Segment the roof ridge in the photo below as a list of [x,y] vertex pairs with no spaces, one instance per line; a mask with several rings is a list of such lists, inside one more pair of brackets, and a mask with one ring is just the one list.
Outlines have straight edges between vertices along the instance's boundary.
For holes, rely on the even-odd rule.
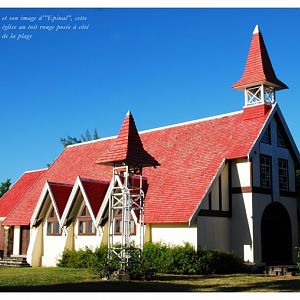
[[[186,121],[169,125],[165,125],[160,127],[138,131],[139,134],[142,134],[154,131],[162,130],[170,128],[183,126],[188,125],[195,123],[198,123],[202,122],[221,118],[229,116],[243,113],[243,110],[239,110],[241,111],[237,111],[218,115],[214,116],[206,117],[189,121]],[[95,140],[85,142],[69,145],[65,148],[70,148],[88,144],[90,144],[107,140],[113,139],[118,137],[118,135],[113,135],[115,136],[110,136],[102,138]]]
[[31,173],[43,171],[49,169],[47,168],[39,168],[41,169],[29,170],[26,171],[22,174]]
[[49,181],[47,180],[48,184],[56,185],[60,185],[69,186],[70,187],[75,185],[73,184],[64,183]]
[[101,183],[110,183],[110,181],[108,181],[100,179],[99,180],[97,179],[92,179],[84,177],[78,176],[80,178],[81,182],[84,181],[92,182]]

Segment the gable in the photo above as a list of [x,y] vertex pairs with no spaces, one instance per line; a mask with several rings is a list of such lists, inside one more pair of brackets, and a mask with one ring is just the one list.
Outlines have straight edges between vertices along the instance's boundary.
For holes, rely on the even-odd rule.
[[[288,149],[295,163],[299,168],[300,164],[300,156],[299,151],[294,140],[292,136],[285,120],[278,105],[279,104],[275,104],[274,108],[260,134],[256,142],[249,155],[249,157],[252,157],[259,143],[270,144],[280,147]],[[278,141],[282,138],[282,143]],[[269,141],[265,140],[269,137]]]

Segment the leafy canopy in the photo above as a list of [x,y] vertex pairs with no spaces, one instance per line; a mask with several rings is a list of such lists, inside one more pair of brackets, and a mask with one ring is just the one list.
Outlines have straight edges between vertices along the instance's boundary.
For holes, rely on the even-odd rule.
[[0,198],[8,191],[11,185],[11,179],[7,179],[6,181],[0,183]]
[[99,135],[98,134],[97,129],[94,129],[93,138],[92,136],[89,131],[90,130],[86,130],[85,134],[80,136],[80,138],[79,138],[68,136],[65,138],[61,138],[60,141],[63,145],[64,147],[68,147],[66,146],[70,145],[85,142],[93,140],[99,139]]

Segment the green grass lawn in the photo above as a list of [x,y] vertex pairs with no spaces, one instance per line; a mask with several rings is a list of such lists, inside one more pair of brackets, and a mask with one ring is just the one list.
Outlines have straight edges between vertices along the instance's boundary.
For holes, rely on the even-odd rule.
[[19,291],[38,292],[292,292],[300,292],[300,276],[290,277],[283,276],[279,277],[241,274],[235,275],[192,276],[159,275],[150,281],[130,281],[102,280],[96,275],[85,269],[47,268],[26,268],[22,269],[14,268],[0,268],[0,292],[15,292]]

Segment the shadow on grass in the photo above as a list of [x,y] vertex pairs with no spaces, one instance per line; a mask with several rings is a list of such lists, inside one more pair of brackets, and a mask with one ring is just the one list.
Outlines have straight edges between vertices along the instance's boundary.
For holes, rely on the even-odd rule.
[[214,276],[159,276],[152,281],[105,281],[78,283],[37,286],[26,286],[0,287],[0,292],[86,292],[155,292],[210,292],[252,292],[259,291],[282,292],[300,292],[300,278],[279,279],[277,276],[270,280],[264,280],[263,277],[261,282],[248,283],[236,282],[233,277],[230,284],[214,282],[215,283],[210,282],[209,279],[218,279],[218,275]]
[[98,282],[77,283],[73,284],[64,284],[41,286],[24,286],[4,287],[0,287],[0,292],[190,292],[193,290],[193,286],[184,284],[160,283],[159,282],[117,281],[102,281]]

